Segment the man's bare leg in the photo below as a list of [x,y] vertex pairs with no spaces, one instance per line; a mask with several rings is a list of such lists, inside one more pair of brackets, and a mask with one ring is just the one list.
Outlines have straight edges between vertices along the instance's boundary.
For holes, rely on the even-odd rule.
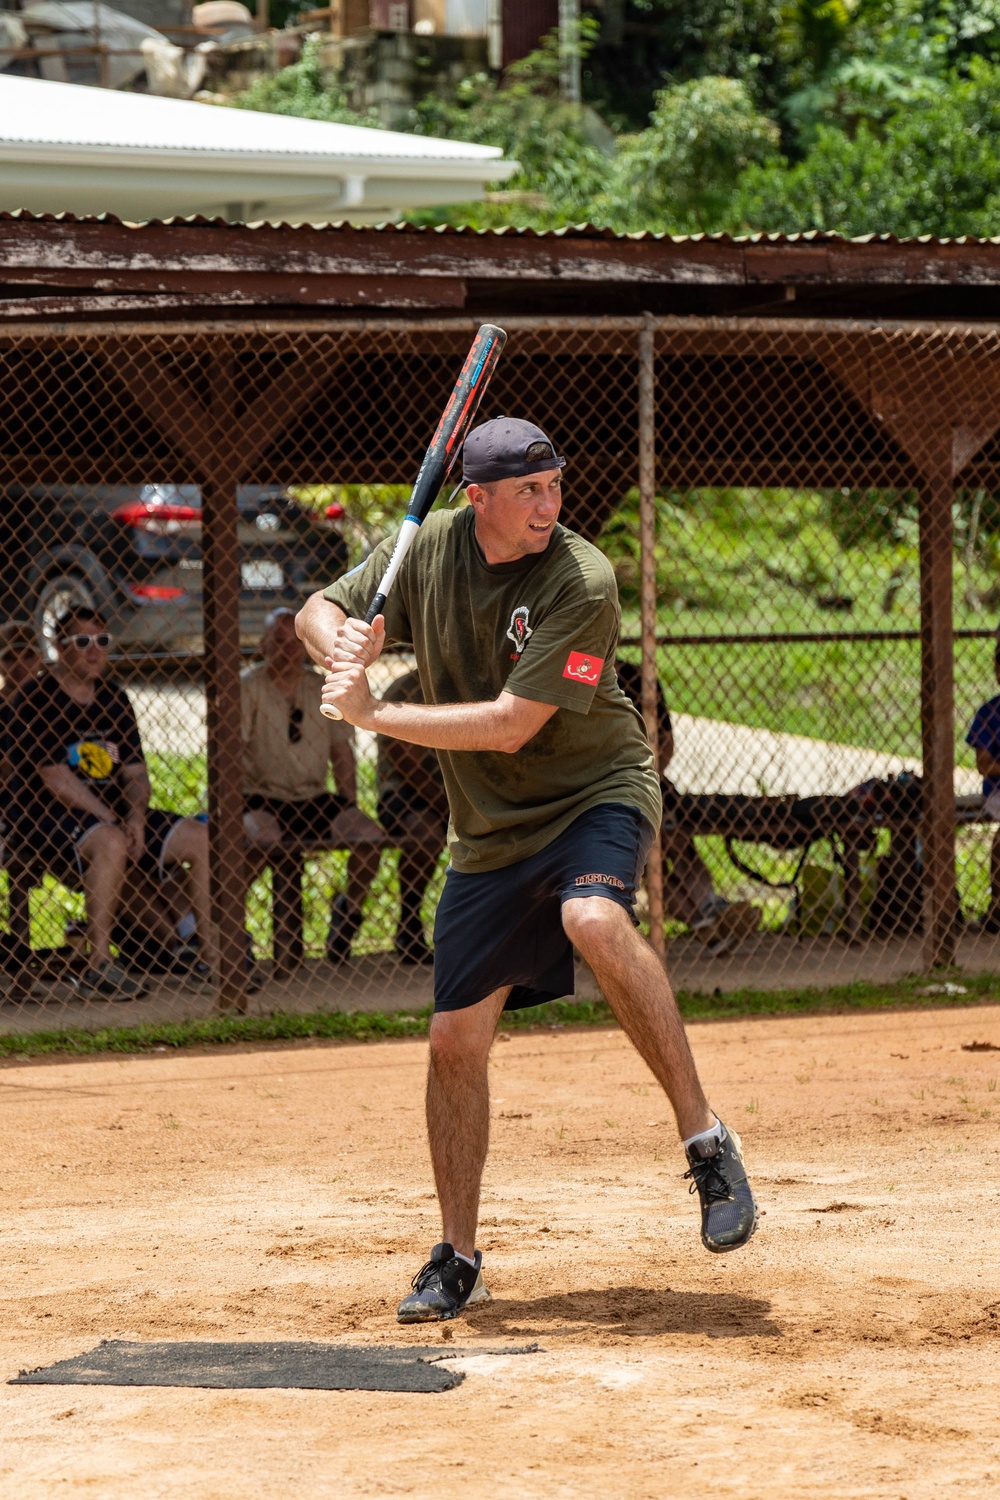
[[739,1137],[722,1125],[707,1104],[667,976],[651,948],[635,929],[627,910],[604,897],[573,898],[563,904],[563,922],[568,935],[589,963],[624,1030],[665,1091],[672,1104],[689,1166],[688,1174],[701,1202],[701,1242],[714,1254],[743,1247],[755,1232],[759,1216],[747,1176]]
[[698,920],[703,903],[711,899],[715,893],[711,876],[690,835],[676,829],[667,829],[661,833],[663,865],[664,900],[670,916],[688,925]]
[[218,932],[213,919],[211,897],[208,830],[206,825],[193,819],[185,818],[174,825],[167,836],[163,852],[164,864],[186,866],[188,891],[195,914],[201,957],[215,976],[219,971],[219,943]]
[[110,942],[125,880],[128,852],[124,833],[118,826],[102,823],[94,826],[83,836],[78,846],[83,865],[82,881],[85,899],[91,968],[100,968],[110,961]]
[[[281,827],[273,813],[264,809],[248,810],[243,817],[244,831],[248,840],[253,847],[266,849],[280,843],[282,838]],[[261,866],[267,861],[261,861]]]
[[389,842],[384,830],[356,806],[352,805],[342,810],[330,823],[331,847],[336,848],[340,840],[349,841],[353,844],[347,863],[346,899],[349,911],[359,917],[371,886],[378,872],[382,848]]
[[569,899],[562,906],[563,924],[569,938],[588,963],[622,1027],[666,1093],[673,1108],[681,1138],[686,1140],[713,1127],[716,1118],[707,1103],[669,981],[651,948],[635,927],[627,911],[616,902],[599,896]]
[[489,1103],[488,1060],[498,1020],[511,987],[504,987],[467,1009],[435,1013],[430,1024],[430,1054],[426,1099],[428,1135],[445,1240],[459,1253],[470,1258],[474,1255],[481,1182],[489,1143]]

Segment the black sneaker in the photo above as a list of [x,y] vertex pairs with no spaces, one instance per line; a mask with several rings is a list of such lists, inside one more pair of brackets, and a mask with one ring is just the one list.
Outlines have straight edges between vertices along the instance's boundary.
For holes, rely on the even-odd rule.
[[111,960],[100,966],[88,968],[82,976],[74,981],[77,997],[84,1000],[101,999],[123,1002],[131,1001],[139,998],[147,992],[148,986],[144,981],[134,979]]
[[482,1256],[480,1251],[475,1251],[475,1263],[472,1267],[456,1255],[451,1243],[441,1242],[433,1248],[430,1258],[412,1280],[413,1291],[404,1298],[397,1311],[397,1321],[402,1324],[453,1319],[468,1306],[490,1300],[490,1294],[483,1281],[481,1272]]
[[690,1169],[683,1176],[691,1181],[691,1193],[698,1191],[702,1213],[701,1236],[706,1249],[715,1253],[723,1253],[746,1245],[758,1226],[758,1213],[743,1163],[741,1143],[736,1133],[722,1126],[722,1140],[701,1141],[686,1151]]
[[333,965],[338,965],[350,958],[352,942],[361,924],[362,914],[358,911],[350,911],[345,894],[340,894],[335,899],[332,905],[326,944],[327,961]]

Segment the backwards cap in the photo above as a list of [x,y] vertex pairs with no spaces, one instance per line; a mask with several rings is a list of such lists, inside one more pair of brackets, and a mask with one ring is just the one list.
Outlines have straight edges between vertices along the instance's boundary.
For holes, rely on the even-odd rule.
[[525,420],[507,417],[497,417],[474,428],[465,439],[463,454],[463,483],[489,483],[507,478],[520,477],[565,467],[566,459],[556,454],[554,445],[538,426]]

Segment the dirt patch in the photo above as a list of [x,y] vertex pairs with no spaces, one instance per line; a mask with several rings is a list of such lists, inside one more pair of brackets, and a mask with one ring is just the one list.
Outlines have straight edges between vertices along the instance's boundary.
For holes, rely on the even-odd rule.
[[[512,1035],[492,1060],[494,1138],[479,1237],[494,1301],[447,1327],[399,1329],[393,1309],[439,1233],[422,1125],[423,1042],[316,1046],[0,1067],[0,1126],[3,1132],[0,1319],[3,1377],[86,1352],[98,1339],[300,1341],[396,1346],[447,1344],[466,1380],[441,1394],[112,1388],[0,1387],[0,1490],[28,1500],[83,1493],[105,1500],[219,1500],[410,1495],[459,1500],[493,1489],[509,1497],[712,1497],[918,1500],[994,1494],[1000,1485],[997,1244],[1000,1097],[996,1056],[969,1049],[968,1010],[716,1022],[690,1030],[715,1105],[741,1132],[765,1216],[745,1253],[713,1258],[702,1251],[665,1100],[618,1032],[561,1030]],[[484,1352],[538,1342],[531,1361]],[[996,1029],[1000,1011],[978,1010],[975,1025]]]

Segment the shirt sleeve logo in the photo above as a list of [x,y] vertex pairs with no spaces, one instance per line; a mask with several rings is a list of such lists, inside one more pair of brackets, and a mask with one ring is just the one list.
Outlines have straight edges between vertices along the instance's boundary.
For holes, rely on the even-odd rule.
[[528,625],[529,611],[528,606],[519,606],[513,610],[506,634],[507,638],[515,645],[515,655],[520,656],[523,652],[528,640],[533,633],[533,629]]
[[580,652],[571,651],[569,655],[562,674],[563,678],[573,681],[593,685],[598,685],[603,665],[603,660]]

